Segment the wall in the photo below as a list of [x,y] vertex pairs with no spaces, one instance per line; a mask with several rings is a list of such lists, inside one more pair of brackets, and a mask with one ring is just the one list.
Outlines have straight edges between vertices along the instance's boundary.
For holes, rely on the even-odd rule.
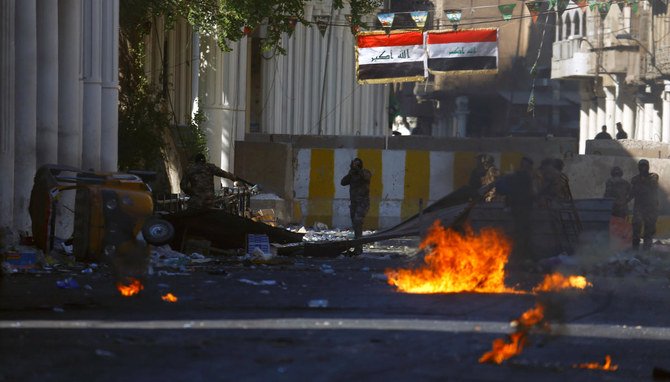
[[[516,138],[480,139],[437,138],[416,136],[404,137],[311,136],[270,135],[248,134],[245,142],[237,142],[238,157],[242,162],[236,166],[236,172],[252,181],[261,183],[289,201],[299,203],[302,224],[310,225],[317,221],[333,226],[343,228],[350,226],[348,206],[348,187],[340,186],[340,180],[348,170],[350,161],[355,157],[360,157],[373,175],[371,186],[371,208],[365,223],[366,230],[388,227],[418,212],[420,201],[427,205],[466,183],[475,162],[475,155],[484,152],[491,153],[502,172],[512,172],[523,155],[531,156],[538,163],[544,157],[571,157],[576,151],[576,139]],[[282,195],[275,190],[284,190]]]

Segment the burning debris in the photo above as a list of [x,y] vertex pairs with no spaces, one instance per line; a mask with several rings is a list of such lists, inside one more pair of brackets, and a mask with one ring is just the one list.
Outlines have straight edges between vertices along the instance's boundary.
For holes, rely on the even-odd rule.
[[512,322],[512,326],[516,326],[516,331],[509,335],[509,341],[507,342],[503,339],[495,339],[492,345],[492,350],[486,353],[479,358],[479,363],[493,363],[500,364],[504,361],[520,354],[526,344],[529,333],[535,326],[541,326],[549,330],[548,324],[544,319],[544,306],[538,303],[535,307],[525,312],[516,320]]
[[174,295],[172,293],[168,293],[162,296],[161,297],[162,300],[168,302],[173,303],[178,301],[178,298]]
[[122,282],[117,282],[117,288],[123,297],[128,297],[136,295],[145,288],[144,287],[141,282],[137,279],[133,278],[128,278]]
[[518,293],[516,289],[504,286],[505,268],[511,248],[511,243],[501,231],[491,228],[485,228],[476,234],[470,230],[462,234],[452,230],[443,228],[437,220],[429,231],[427,236],[421,243],[420,248],[429,253],[424,258],[425,266],[420,268],[412,269],[387,270],[388,283],[397,287],[400,291],[410,293],[449,293],[468,292],[491,293]]
[[[525,312],[516,320],[511,323],[516,328],[515,332],[509,335],[509,339],[507,342],[503,339],[495,339],[492,345],[492,350],[486,353],[479,358],[479,363],[491,363],[500,364],[504,361],[520,354],[527,342],[528,336],[532,330],[538,328],[548,332],[550,331],[550,327],[545,315],[545,308],[543,304],[538,302],[535,307]],[[564,276],[558,273],[553,274],[546,275],[543,281],[537,286],[533,288],[533,292],[554,292],[570,288],[577,289],[582,289],[593,285],[582,276]]]
[[608,371],[615,371],[618,369],[618,365],[612,363],[610,355],[605,355],[605,363],[601,364],[597,362],[585,363],[578,364],[573,366],[574,368],[589,369],[601,370]]

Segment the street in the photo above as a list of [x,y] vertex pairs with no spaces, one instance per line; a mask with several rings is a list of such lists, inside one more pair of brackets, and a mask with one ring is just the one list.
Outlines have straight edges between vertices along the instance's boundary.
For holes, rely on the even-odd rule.
[[[83,275],[76,266],[39,274],[5,274],[0,297],[0,381],[163,381],[333,381],[356,380],[389,381],[554,381],[618,381],[651,380],[653,367],[670,368],[670,322],[667,278],[605,277],[590,279],[594,286],[584,291],[565,291],[554,296],[564,311],[564,323],[552,323],[552,334],[532,333],[523,352],[500,365],[477,363],[480,356],[491,349],[491,342],[513,331],[509,323],[534,304],[537,297],[531,294],[478,294],[468,293],[423,295],[399,293],[385,281],[384,269],[410,266],[412,259],[399,253],[368,253],[361,257],[341,257],[336,259],[278,258],[269,265],[218,257],[212,262],[187,266],[187,272],[156,272],[145,281],[145,289],[135,297],[122,297],[114,287],[110,274],[103,266]],[[607,354],[618,367],[617,371],[587,370],[573,367],[581,363],[603,362]],[[72,289],[57,288],[56,282],[73,274],[80,287]],[[160,298],[169,291],[179,299],[172,304]],[[541,274],[525,274],[526,279],[541,279]]]

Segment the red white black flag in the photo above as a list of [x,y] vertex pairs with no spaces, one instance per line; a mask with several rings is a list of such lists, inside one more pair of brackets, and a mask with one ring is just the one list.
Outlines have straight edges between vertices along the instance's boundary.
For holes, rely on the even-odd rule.
[[495,72],[498,68],[498,29],[475,29],[473,30],[441,31],[431,31],[427,32],[426,42],[428,58],[428,71],[433,72],[452,72],[456,71],[467,72],[478,71]]
[[426,52],[423,33],[419,31],[393,31],[389,34],[383,31],[363,32],[357,36],[357,77],[359,83],[383,83],[413,81],[423,81],[426,76]]

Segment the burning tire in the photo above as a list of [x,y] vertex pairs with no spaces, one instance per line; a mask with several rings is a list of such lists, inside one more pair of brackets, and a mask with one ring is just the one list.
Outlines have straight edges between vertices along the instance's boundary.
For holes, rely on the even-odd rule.
[[172,224],[164,219],[153,218],[146,221],[142,229],[143,236],[148,244],[159,246],[169,243],[174,236],[175,230]]

